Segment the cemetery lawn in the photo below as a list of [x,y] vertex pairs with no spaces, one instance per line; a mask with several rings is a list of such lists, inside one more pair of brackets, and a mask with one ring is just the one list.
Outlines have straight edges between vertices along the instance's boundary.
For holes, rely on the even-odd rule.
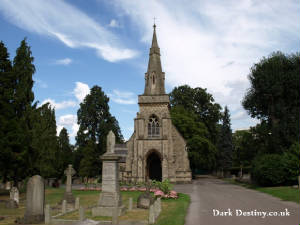
[[295,202],[299,204],[299,188],[294,188],[290,186],[286,186],[270,187],[261,187],[254,185],[241,183],[233,180],[231,179],[223,179],[225,180],[233,184],[234,184],[246,187],[247,188],[253,189],[261,192],[266,193],[273,196],[285,201],[290,201]]
[[[162,199],[162,211],[157,220],[155,224],[172,225],[184,225],[185,218],[187,211],[188,206],[190,202],[190,197],[187,195],[179,193],[179,199]],[[142,209],[137,209],[136,206],[137,198],[142,192],[121,191],[123,204],[128,208],[129,198],[132,197],[133,199],[133,210],[127,212],[119,218],[119,220],[136,221],[148,221],[148,210]],[[86,208],[86,217],[90,219],[97,220],[101,220],[110,221],[112,217],[92,217],[91,210],[89,207],[96,205],[98,201],[100,192],[98,191],[88,191],[73,190],[74,197],[80,197],[80,204]],[[5,219],[0,221],[0,225],[13,225],[16,218],[24,216],[25,208],[25,193],[20,193],[20,203],[19,208],[15,209],[6,209],[5,204],[0,201],[0,215],[5,217]],[[62,188],[47,188],[45,194],[45,203],[50,205],[52,209],[52,216],[57,214],[61,212],[61,205],[57,204],[61,201],[65,190]],[[62,219],[73,219],[78,220],[79,216],[77,211],[73,212],[57,218]],[[0,200],[9,200],[9,191],[4,193],[0,193]]]

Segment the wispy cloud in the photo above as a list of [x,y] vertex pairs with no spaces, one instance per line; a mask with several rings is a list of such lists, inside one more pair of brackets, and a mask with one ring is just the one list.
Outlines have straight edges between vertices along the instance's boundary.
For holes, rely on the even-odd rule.
[[69,58],[65,58],[63,59],[59,59],[55,61],[55,64],[60,65],[67,65],[71,64],[73,60]]
[[117,90],[113,90],[113,93],[109,94],[108,95],[113,102],[120,104],[130,105],[131,104],[137,104],[136,97],[136,95],[134,93],[130,92],[124,92]]
[[81,48],[83,47],[95,49],[97,53],[97,55],[108,61],[113,62],[131,58],[137,56],[137,51],[124,47],[122,41],[112,33],[106,29],[83,12],[73,6],[62,0],[32,0],[28,1],[20,0],[1,0],[0,9],[9,21],[23,29],[43,35],[47,35],[56,38],[69,47],[74,48]]
[[88,85],[84,83],[80,82],[76,82],[76,86],[73,91],[73,93],[79,102],[82,102],[84,100],[85,96],[89,94],[90,93],[90,89]]
[[34,81],[40,88],[48,88],[47,82],[46,84],[44,81],[43,81],[39,79],[35,78]]
[[76,102],[71,100],[67,101],[57,102],[53,99],[47,98],[49,99],[45,99],[41,104],[42,105],[46,103],[51,103],[49,104],[57,110],[68,108],[70,107],[74,107],[78,105]]

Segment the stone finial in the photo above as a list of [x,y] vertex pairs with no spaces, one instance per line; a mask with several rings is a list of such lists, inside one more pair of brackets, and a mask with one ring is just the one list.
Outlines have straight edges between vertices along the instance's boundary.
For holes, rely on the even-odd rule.
[[107,136],[107,152],[110,153],[114,153],[115,143],[115,136],[113,132],[111,131],[110,130]]

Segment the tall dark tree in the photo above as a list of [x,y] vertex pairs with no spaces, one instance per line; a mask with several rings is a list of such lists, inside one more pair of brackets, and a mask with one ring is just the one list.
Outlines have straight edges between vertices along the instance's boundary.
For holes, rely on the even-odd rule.
[[56,126],[55,111],[48,102],[35,110],[31,117],[31,122],[32,130],[31,128],[32,139],[31,146],[33,150],[31,154],[30,158],[34,165],[33,172],[37,172],[42,176],[46,178],[53,177],[58,177],[62,172],[62,168],[59,167],[62,156],[59,155],[58,140],[56,134]]
[[263,59],[252,67],[249,77],[251,85],[243,100],[243,105],[250,115],[266,122],[270,136],[268,143],[269,152],[277,153],[281,153],[290,147],[289,146],[299,139],[299,110],[300,106],[299,99],[299,84],[300,62],[300,54],[285,55],[280,52],[275,52],[268,57]]
[[9,58],[9,54],[3,42],[1,40],[0,45],[0,125],[0,152],[1,150],[0,159],[0,175],[4,180],[4,181],[10,177],[10,169],[9,165],[11,158],[12,145],[11,143],[14,138],[14,134],[15,130],[14,128],[15,122],[14,124],[16,118],[14,114],[14,109],[11,103],[13,99],[13,95],[15,87],[12,77],[12,67],[11,62]]
[[67,168],[68,164],[72,164],[73,160],[73,152],[72,147],[69,140],[69,136],[66,128],[63,127],[59,134],[58,141],[58,152],[59,166],[60,176],[63,176],[63,173],[66,168]]
[[[80,161],[84,156],[84,150],[89,142],[93,142],[95,149],[95,157],[98,157],[105,152],[106,146],[106,137],[109,131],[112,130],[116,137],[116,142],[123,143],[123,137],[121,133],[120,128],[116,119],[110,114],[108,102],[109,102],[109,98],[107,97],[99,86],[95,86],[91,88],[90,93],[85,97],[84,101],[80,104],[80,108],[77,113],[78,119],[79,129],[76,138],[76,143],[77,149],[75,152],[75,169],[79,170]],[[100,174],[101,168],[101,164],[98,164],[96,168],[97,174]],[[89,146],[93,146],[90,143]]]
[[232,164],[233,145],[232,138],[232,132],[231,127],[229,110],[228,109],[226,105],[224,111],[222,118],[222,122],[221,129],[219,134],[218,147],[219,153],[218,162],[220,169],[227,171],[231,168]]
[[[5,156],[6,162],[5,177],[14,181],[15,183],[27,176],[30,172],[28,165],[31,165],[30,156],[33,150],[31,147],[31,131],[30,116],[32,112],[32,104],[34,99],[34,95],[32,91],[33,83],[32,77],[35,71],[35,68],[33,64],[33,59],[30,48],[27,44],[25,38],[21,43],[20,47],[16,50],[16,55],[13,61],[13,66],[11,72],[5,74],[5,72],[1,74],[1,81],[4,80],[8,81],[9,87],[5,94],[9,99],[10,107],[6,106],[8,111],[12,108],[11,120],[9,122],[9,127],[5,136],[6,152]],[[3,63],[6,64],[6,68],[9,68],[8,61]],[[1,52],[5,51],[2,43]]]

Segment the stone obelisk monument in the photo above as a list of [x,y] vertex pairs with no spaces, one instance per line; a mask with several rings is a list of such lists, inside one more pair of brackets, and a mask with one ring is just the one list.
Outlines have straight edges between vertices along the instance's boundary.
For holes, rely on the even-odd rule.
[[117,210],[119,216],[122,214],[125,208],[122,204],[122,199],[120,194],[119,179],[119,167],[118,163],[120,156],[115,153],[115,137],[114,132],[110,131],[107,137],[107,150],[105,154],[100,157],[103,163],[102,174],[102,192],[99,199],[98,206],[92,209],[92,216],[112,216],[114,211]]

